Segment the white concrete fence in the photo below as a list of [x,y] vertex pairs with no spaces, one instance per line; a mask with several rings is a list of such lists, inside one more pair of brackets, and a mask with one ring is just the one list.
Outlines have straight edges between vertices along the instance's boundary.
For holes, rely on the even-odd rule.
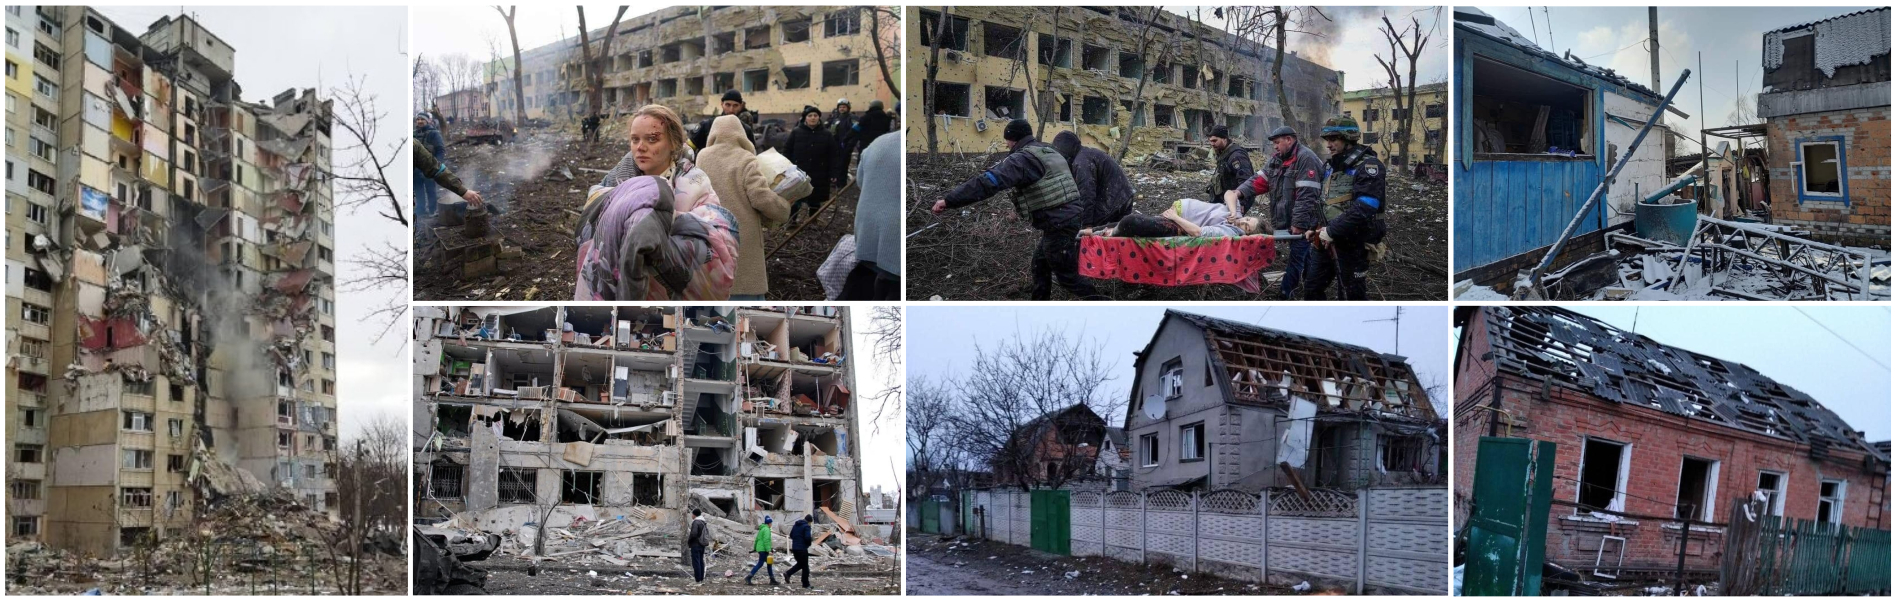
[[[1369,488],[1353,493],[1311,489],[1309,497],[1290,489],[1268,490],[1262,495],[1233,490],[1190,493],[1168,490],[1144,493],[1083,491],[1070,494],[1070,551],[1077,556],[1104,556],[1128,562],[1160,564],[1239,580],[1294,584],[1302,581],[1349,586],[1356,593],[1447,594],[1449,571],[1448,491],[1444,488]],[[1028,494],[1004,489],[975,492],[974,503],[984,509],[985,538],[1031,547],[1031,501]],[[979,536],[982,523],[970,523],[966,530]]]

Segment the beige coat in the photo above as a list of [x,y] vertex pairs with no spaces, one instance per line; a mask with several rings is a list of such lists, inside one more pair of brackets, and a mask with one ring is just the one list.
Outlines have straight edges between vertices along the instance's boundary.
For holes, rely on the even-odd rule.
[[725,115],[714,120],[707,147],[697,155],[697,167],[709,175],[713,189],[722,203],[736,218],[740,240],[737,270],[731,293],[735,295],[762,295],[768,292],[768,278],[765,259],[764,230],[787,220],[790,204],[771,189],[757,162],[753,144],[746,138],[740,121],[734,116]]

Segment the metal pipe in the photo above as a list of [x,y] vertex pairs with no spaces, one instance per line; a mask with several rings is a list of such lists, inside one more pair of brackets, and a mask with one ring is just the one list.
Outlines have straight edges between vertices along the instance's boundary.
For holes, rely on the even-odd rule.
[[1631,143],[1625,150],[1617,165],[1612,168],[1601,182],[1539,263],[1530,272],[1527,279],[1532,293],[1536,294],[1543,273],[1574,233],[1586,215],[1599,200],[1609,185],[1616,177],[1625,165],[1629,163],[1637,148],[1662,115],[1682,86],[1689,78],[1691,71],[1687,69],[1681,75]]
[[1661,189],[1643,198],[1642,203],[1651,203],[1695,182],[1697,179],[1695,175],[1686,175]]

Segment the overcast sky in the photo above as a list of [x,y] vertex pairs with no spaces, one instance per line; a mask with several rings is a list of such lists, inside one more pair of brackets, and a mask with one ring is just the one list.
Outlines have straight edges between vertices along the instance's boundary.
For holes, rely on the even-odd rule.
[[[1073,335],[1082,334],[1095,343],[1114,377],[1102,390],[1119,401],[1130,392],[1134,355],[1150,341],[1166,310],[1164,306],[1087,306],[1031,307],[1007,306],[960,307],[914,306],[909,309],[908,376],[925,375],[938,381],[961,377],[973,361],[977,344],[990,349],[1012,336],[1031,335],[1049,328]],[[1402,307],[1400,351],[1396,352],[1394,323],[1373,321],[1394,317],[1394,306],[1193,306],[1179,310],[1315,336],[1406,356],[1424,385],[1438,384],[1444,397],[1449,392],[1451,311],[1445,307]],[[1103,415],[1109,422],[1121,422],[1123,415]],[[1447,406],[1446,397],[1437,399],[1437,406]]]
[[[1450,17],[1446,10],[1427,6],[1370,7],[1366,6],[1327,6],[1320,9],[1329,19],[1326,24],[1318,20],[1304,27],[1309,33],[1289,32],[1286,51],[1297,51],[1299,56],[1344,73],[1344,90],[1351,91],[1388,86],[1389,81],[1385,71],[1375,58],[1379,53],[1385,60],[1391,56],[1387,39],[1379,30],[1384,15],[1399,28],[1413,27],[1410,17],[1418,20],[1429,43],[1418,62],[1416,79],[1422,84],[1448,81],[1452,51],[1447,30]],[[1202,7],[1202,17],[1207,25],[1222,28],[1224,24],[1208,7]],[[1189,17],[1200,13],[1193,7],[1167,7],[1168,11]],[[1407,76],[1405,62],[1401,66],[1403,78]],[[1311,45],[1322,45],[1321,49],[1312,49]]]
[[[385,115],[377,133],[379,150],[387,153],[410,136],[406,115],[408,79],[404,46],[408,9],[403,6],[386,7],[186,7],[182,10],[236,50],[235,76],[247,101],[266,101],[285,89],[319,88],[320,97],[334,98],[332,89],[346,84],[350,76],[364,78],[363,88],[379,97],[376,108]],[[407,326],[404,321],[379,345],[370,341],[380,330],[379,324],[363,322],[365,313],[380,295],[344,294],[337,290],[338,414],[341,436],[346,439],[376,415],[387,414],[407,423],[412,396],[405,344]],[[406,246],[407,229],[368,210],[351,213],[339,208],[335,218],[338,282],[349,278],[350,260],[364,247],[390,241]],[[141,34],[160,17],[180,14],[177,7],[96,7],[121,28]],[[353,159],[341,149],[351,143],[339,126],[332,133],[337,150],[332,163],[346,165]],[[394,169],[395,187],[407,196],[409,169]]]
[[1635,82],[1664,94],[1686,68],[1694,72],[1673,102],[1692,119],[1667,116],[1666,124],[1695,140],[1701,122],[1713,128],[1729,125],[1737,97],[1749,97],[1751,105],[1762,87],[1761,53],[1764,32],[1862,10],[1845,7],[1660,7],[1658,11],[1661,84],[1654,86],[1651,79],[1648,11],[1647,7],[1550,7],[1550,18],[1544,7],[1528,7],[1478,7],[1530,39],[1537,38],[1540,47],[1562,55],[1567,51],[1589,63],[1613,69]]
[[874,420],[878,407],[868,401],[894,385],[900,385],[903,377],[899,357],[894,360],[875,354],[875,341],[870,332],[875,326],[872,308],[850,308],[851,326],[851,345],[855,354],[855,378],[858,422],[857,430],[862,439],[862,491],[866,492],[879,484],[885,492],[899,494],[902,476],[890,466],[900,467],[905,445],[905,419],[898,402],[882,415],[881,421]]
[[[1794,306],[1617,306],[1598,303],[1568,304],[1569,309],[1651,338],[1659,342],[1746,365],[1775,380],[1811,396],[1873,441],[1890,440],[1891,398],[1890,370],[1891,326],[1888,307],[1798,305]],[[1869,356],[1850,347],[1851,343]]]
[[[504,58],[511,58],[512,49],[506,22],[492,6],[472,5],[463,7],[430,7],[426,18],[416,20],[412,29],[415,51],[431,61],[452,54],[464,54],[477,61],[488,62],[495,50]],[[520,5],[515,16],[520,48],[522,52],[578,34],[578,7],[584,6],[589,29],[599,30],[609,26],[619,4],[549,4],[545,5]],[[625,19],[652,12],[669,4],[632,5],[626,12]]]

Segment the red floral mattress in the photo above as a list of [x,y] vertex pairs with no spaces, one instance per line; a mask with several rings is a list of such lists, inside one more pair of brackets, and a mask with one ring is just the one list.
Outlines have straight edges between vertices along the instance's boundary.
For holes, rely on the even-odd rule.
[[1086,277],[1164,286],[1212,284],[1233,284],[1250,293],[1260,293],[1260,273],[1269,266],[1275,257],[1274,238],[1264,235],[1237,237],[1201,237],[1137,238],[1088,236],[1080,239],[1079,273]]

